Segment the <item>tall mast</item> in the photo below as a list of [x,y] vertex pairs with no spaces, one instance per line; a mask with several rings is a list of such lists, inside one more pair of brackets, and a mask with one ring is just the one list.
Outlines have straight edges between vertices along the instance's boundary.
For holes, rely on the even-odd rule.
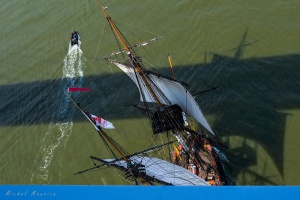
[[146,85],[146,86],[152,95],[155,99],[159,106],[162,107],[163,105],[159,99],[158,98],[148,81],[145,76],[143,72],[143,70],[140,64],[134,56],[132,56],[130,49],[124,38],[123,38],[118,29],[115,25],[110,16],[109,17],[107,13],[105,10],[99,0],[97,0],[98,4],[105,16],[113,31],[119,40],[122,44],[127,53],[127,54],[130,59],[131,63],[136,71],[141,77]]
[[128,53],[130,53],[130,50],[127,44],[124,39],[121,35],[119,31],[113,22],[111,18],[112,17],[109,17],[99,0],[97,0],[98,4],[105,16],[107,20],[114,32],[117,36],[118,38],[121,42],[123,46],[127,52]]
[[128,158],[126,156],[114,143],[100,127],[99,129],[97,125],[96,127],[96,125],[90,118],[87,114],[87,113],[84,112],[79,104],[75,102],[73,98],[69,95],[68,95],[69,97],[72,101],[77,107],[84,115],[94,126],[98,133],[102,135],[112,146],[120,155],[124,161],[128,162],[126,163],[130,162]]

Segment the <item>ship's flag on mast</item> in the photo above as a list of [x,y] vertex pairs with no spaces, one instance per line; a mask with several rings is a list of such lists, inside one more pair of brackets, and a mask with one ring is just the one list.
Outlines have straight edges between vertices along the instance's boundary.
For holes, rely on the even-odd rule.
[[96,123],[96,125],[106,129],[113,129],[115,128],[112,123],[100,117],[90,114],[91,119]]

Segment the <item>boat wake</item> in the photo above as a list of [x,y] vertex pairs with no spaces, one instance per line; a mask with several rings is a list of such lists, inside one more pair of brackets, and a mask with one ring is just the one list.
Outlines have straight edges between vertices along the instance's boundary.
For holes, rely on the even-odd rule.
[[[63,166],[62,164],[64,151],[66,149],[66,145],[72,132],[73,122],[71,121],[72,117],[72,109],[74,112],[75,109],[69,108],[70,104],[70,99],[65,94],[68,88],[76,85],[76,87],[81,87],[83,82],[83,67],[84,59],[82,50],[80,48],[80,43],[77,45],[73,45],[69,44],[68,52],[64,60],[63,71],[63,75],[60,81],[60,86],[61,90],[56,94],[57,98],[57,102],[53,102],[58,105],[57,111],[56,109],[52,115],[52,120],[48,127],[48,129],[43,139],[38,153],[34,162],[35,169],[33,175],[32,173],[31,182],[33,184],[45,184],[54,183],[56,184],[60,182],[60,176]],[[59,122],[55,122],[54,119],[59,119]],[[55,180],[51,180],[55,177]]]
[[63,75],[64,78],[68,78],[83,77],[83,68],[82,70],[83,65],[82,63],[84,59],[82,55],[84,54],[80,48],[80,42],[77,47],[77,45],[70,46],[72,45],[70,43],[69,46],[68,53],[64,60]]

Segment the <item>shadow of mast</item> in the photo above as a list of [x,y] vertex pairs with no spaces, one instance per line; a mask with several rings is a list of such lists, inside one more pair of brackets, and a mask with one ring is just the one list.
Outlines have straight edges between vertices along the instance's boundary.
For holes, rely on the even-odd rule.
[[[209,99],[222,98],[209,112],[222,116],[215,121],[214,126],[219,134],[227,137],[234,136],[239,136],[256,141],[260,145],[265,149],[272,159],[279,173],[284,181],[284,144],[287,114],[280,112],[281,109],[298,109],[300,106],[299,86],[300,70],[297,65],[300,61],[300,55],[297,54],[291,55],[257,58],[242,59],[246,47],[259,41],[247,42],[248,28],[244,33],[240,42],[239,46],[227,51],[234,51],[233,57],[229,57],[218,53],[210,53],[212,56],[211,62],[204,65],[208,68],[201,68],[203,76],[210,77],[214,85],[220,85],[221,87],[218,92],[205,97]],[[247,168],[256,164],[257,156],[257,152],[249,146],[242,144],[240,148],[231,149],[232,154],[237,157],[234,161],[235,165],[240,167],[240,172],[250,174],[256,177],[258,182],[268,184],[275,184],[275,183]],[[206,63],[208,58],[205,58]]]

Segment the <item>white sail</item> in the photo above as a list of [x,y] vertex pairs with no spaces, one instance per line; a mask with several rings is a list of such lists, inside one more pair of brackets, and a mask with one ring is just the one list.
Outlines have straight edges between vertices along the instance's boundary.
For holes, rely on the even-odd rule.
[[[189,92],[178,82],[158,76],[154,74],[148,74],[148,76],[151,80],[149,82],[161,103],[168,105],[172,105],[176,104],[181,107],[183,111],[191,116],[195,119],[201,124],[210,132],[214,135],[214,134],[210,126],[206,120],[200,108],[195,100]],[[134,81],[138,88],[140,93],[140,100],[143,101],[143,94],[146,101],[149,102],[156,102],[156,101],[152,94],[148,90],[145,83],[139,74],[134,72],[134,70],[132,67],[128,67],[121,63],[115,61],[109,60],[114,64],[120,68],[123,71]],[[160,94],[157,92],[156,87],[163,93],[167,100]]]
[[[173,185],[176,186],[210,186],[207,182],[191,172],[177,165],[173,164],[161,159],[150,157],[149,157],[134,156],[130,158],[133,163],[139,163],[144,165],[145,166],[146,174],[151,177],[155,177],[157,179]],[[105,159],[105,161],[110,162],[117,165],[122,167],[127,168],[127,166],[126,162],[122,160],[113,162],[115,161],[112,159]]]

